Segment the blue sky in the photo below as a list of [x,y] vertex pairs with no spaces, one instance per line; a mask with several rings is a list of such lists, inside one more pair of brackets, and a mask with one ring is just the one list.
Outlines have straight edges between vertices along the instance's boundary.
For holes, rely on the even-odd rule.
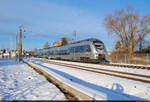
[[105,16],[108,14],[112,13],[115,9],[119,8],[123,8],[129,5],[134,7],[134,8],[138,10],[141,15],[150,14],[150,0],[0,0],[0,49],[7,48],[15,49],[15,36],[18,31],[21,24],[23,24],[24,28],[27,32],[23,32],[23,36],[27,36],[23,38],[23,48],[26,50],[32,50],[35,48],[42,48],[43,45],[47,42],[49,42],[51,46],[53,42],[58,41],[61,39],[59,38],[66,36],[71,39],[73,38],[73,31],[76,30],[77,34],[77,40],[79,40],[89,38],[97,38],[101,40],[105,43],[106,48],[110,51],[113,47],[115,43],[116,39],[111,36],[108,35],[103,25],[103,21]]

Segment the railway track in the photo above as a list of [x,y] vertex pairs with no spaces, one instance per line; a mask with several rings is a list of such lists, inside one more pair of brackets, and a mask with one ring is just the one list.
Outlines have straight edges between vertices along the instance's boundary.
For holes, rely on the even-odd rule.
[[[119,67],[129,68],[136,69],[141,69],[150,70],[150,67],[146,66],[139,66],[133,65],[129,65],[115,64],[111,64],[97,63],[86,62],[74,61],[70,60],[66,60],[64,61],[76,62],[84,63],[95,64],[109,66],[114,66],[114,68]],[[61,60],[63,61],[65,60]]]
[[130,68],[141,69],[150,70],[150,67],[142,66],[129,65],[125,65],[115,64],[98,64],[101,65],[112,66],[119,67]]
[[144,75],[132,73],[125,72],[117,71],[106,69],[98,68],[90,67],[79,65],[70,64],[64,63],[60,62],[62,63],[58,62],[55,62],[47,60],[41,60],[41,59],[38,61],[43,61],[48,63],[62,66],[74,68],[78,69],[92,72],[102,74],[108,75],[116,77],[123,78],[127,79],[141,82],[146,83],[150,83],[150,79],[149,81],[150,76],[148,75]]

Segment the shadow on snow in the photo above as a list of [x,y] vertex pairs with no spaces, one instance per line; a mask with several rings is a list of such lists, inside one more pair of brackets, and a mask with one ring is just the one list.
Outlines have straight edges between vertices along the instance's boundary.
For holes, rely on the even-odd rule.
[[19,62],[11,59],[5,58],[1,59],[0,60],[0,66],[7,66],[12,65],[10,66],[15,65],[23,64],[23,62]]

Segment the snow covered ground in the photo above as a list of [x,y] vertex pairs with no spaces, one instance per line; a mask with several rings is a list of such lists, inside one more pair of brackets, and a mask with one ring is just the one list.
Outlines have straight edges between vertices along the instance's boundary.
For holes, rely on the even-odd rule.
[[[37,61],[34,59],[27,60],[45,71],[56,77],[63,82],[87,94],[95,99],[108,100],[150,100],[150,84],[130,80],[116,77],[111,76],[102,74],[99,74],[82,70],[57,65],[46,63],[39,61]],[[58,62],[75,63],[78,65],[84,65],[82,64],[84,63],[73,62],[61,61],[56,61]],[[136,71],[134,71],[131,69],[130,69],[126,70],[125,68],[121,68],[117,70],[120,70],[130,72],[130,70],[134,73]],[[83,64],[88,66],[96,67],[100,65],[98,65],[88,64]],[[149,73],[149,72],[142,70],[140,71],[144,71],[141,73],[144,74],[148,75]],[[103,66],[101,66],[101,68],[106,68]],[[141,70],[136,70],[137,72]],[[113,69],[117,69],[115,68],[110,68]],[[54,61],[53,59],[52,61]]]
[[40,75],[27,65],[21,62],[21,63],[6,59],[0,59],[0,100],[67,100],[63,93],[54,85],[48,82],[44,77]]

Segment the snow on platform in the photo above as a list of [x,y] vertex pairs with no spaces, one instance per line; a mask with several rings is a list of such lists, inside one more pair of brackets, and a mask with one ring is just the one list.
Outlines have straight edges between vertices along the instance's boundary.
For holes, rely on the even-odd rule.
[[[64,83],[69,85],[74,88],[88,95],[94,99],[107,100],[150,100],[150,84],[148,84],[140,82],[130,80],[116,77],[111,76],[102,74],[99,74],[91,72],[81,70],[67,67],[57,65],[46,63],[39,61],[33,60],[35,59],[30,59],[29,62],[37,66],[45,71],[49,73],[55,77],[60,80]],[[75,62],[79,65],[83,65],[81,63]],[[68,63],[74,63],[72,62],[65,62]],[[63,60],[62,62],[64,62]]]
[[0,100],[67,100],[63,93],[54,85],[48,82],[44,77],[40,75],[27,65],[21,62],[21,63],[6,59],[0,59]]

